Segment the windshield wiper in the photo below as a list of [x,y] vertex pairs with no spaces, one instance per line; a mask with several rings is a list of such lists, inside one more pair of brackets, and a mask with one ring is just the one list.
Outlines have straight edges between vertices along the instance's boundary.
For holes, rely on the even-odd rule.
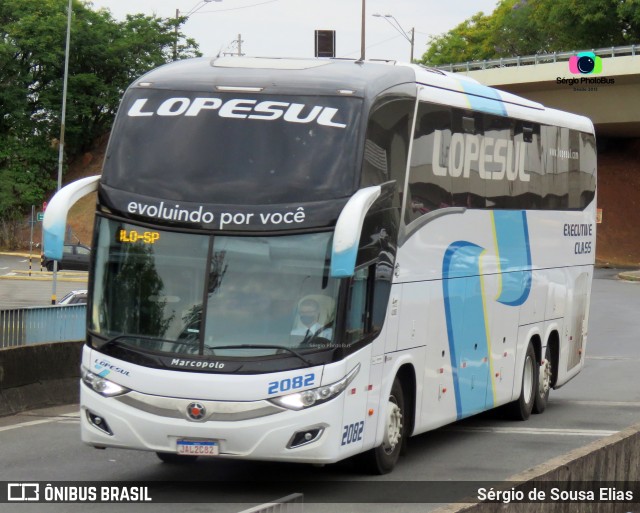
[[296,357],[301,360],[309,367],[314,366],[312,362],[303,357],[300,353],[286,346],[272,345],[248,344],[240,344],[238,345],[216,346],[214,350],[235,349],[276,349],[283,350],[290,353]]
[[[133,338],[133,335],[124,334],[120,334],[116,336],[108,339],[99,345],[98,349],[105,348],[109,346],[118,346],[122,345],[118,342],[121,339]],[[127,348],[136,349],[128,345],[129,344],[124,344]]]
[[[117,348],[121,348],[122,350],[129,351],[138,356],[147,358],[149,357],[148,353],[140,348],[122,341],[121,340],[129,338],[141,338],[136,335],[121,334],[107,340],[99,345],[95,344],[91,344],[95,349],[102,352],[107,352],[110,347]],[[89,332],[94,341],[100,337],[91,332]]]
[[[205,345],[205,348],[213,351],[217,350],[232,349],[275,349],[285,351],[293,355],[305,363],[309,367],[316,365],[304,357],[296,351],[285,346],[274,345],[248,344],[240,344],[238,345],[216,346],[214,347]],[[123,339],[139,339],[157,342],[166,342],[174,344],[179,344],[189,346],[199,346],[199,344],[191,344],[187,342],[170,340],[141,335],[120,334],[106,341],[99,349],[112,345],[119,346],[118,340]],[[137,353],[144,354],[135,347],[125,343],[126,348],[131,350]]]
[[[178,345],[196,348],[200,347],[199,341],[195,343],[182,340],[172,340],[149,336],[141,335],[121,334],[107,340],[96,349],[100,350],[109,346],[124,347],[129,350],[141,355],[146,355],[146,351],[140,350],[146,348],[141,348],[135,345],[124,342],[120,343],[120,340],[132,339],[136,340],[147,341],[158,343],[168,343],[174,345]],[[205,345],[205,348],[212,350],[213,348]]]

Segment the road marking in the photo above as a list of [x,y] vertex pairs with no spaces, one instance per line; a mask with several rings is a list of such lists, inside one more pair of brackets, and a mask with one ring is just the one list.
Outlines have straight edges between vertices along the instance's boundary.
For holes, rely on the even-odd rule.
[[562,436],[576,436],[599,437],[606,437],[618,433],[618,431],[600,430],[576,429],[539,428],[518,428],[496,427],[455,427],[451,429],[457,431],[481,432],[485,432],[507,434],[547,435]]
[[0,427],[0,432],[2,432],[20,428],[24,427],[28,427],[36,425],[54,422],[59,419],[44,419],[42,420],[30,421],[3,427]]
[[591,400],[575,400],[553,399],[553,404],[572,404],[588,406],[605,407],[619,407],[640,408],[640,402],[628,401],[609,401],[603,400],[599,401]]
[[79,420],[80,414],[79,412],[74,412],[72,413],[64,414],[54,417],[43,419],[31,421],[24,422],[12,425],[0,427],[0,432],[2,432],[20,428],[49,423],[58,422],[66,422]]
[[591,360],[613,360],[636,361],[640,361],[640,358],[635,357],[613,356],[587,356],[586,359]]

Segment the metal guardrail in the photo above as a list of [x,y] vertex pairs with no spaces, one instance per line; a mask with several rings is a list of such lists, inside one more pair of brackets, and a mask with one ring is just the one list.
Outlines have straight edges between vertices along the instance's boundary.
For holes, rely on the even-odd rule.
[[71,341],[84,340],[86,332],[86,305],[61,305],[0,310],[0,349],[38,343]]
[[474,70],[524,66],[567,61],[573,56],[579,53],[588,51],[593,52],[596,56],[605,57],[630,56],[640,55],[640,45],[635,45],[566,52],[557,52],[546,54],[539,54],[528,56],[519,56],[507,58],[441,65],[433,66],[435,68],[453,72],[458,71],[469,71]]

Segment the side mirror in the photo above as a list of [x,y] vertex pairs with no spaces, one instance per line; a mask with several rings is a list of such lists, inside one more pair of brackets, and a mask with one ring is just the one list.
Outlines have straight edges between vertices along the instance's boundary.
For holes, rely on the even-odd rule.
[[371,186],[357,191],[349,200],[341,212],[336,224],[332,249],[330,275],[335,278],[341,278],[348,277],[354,274],[359,241],[365,216],[371,206],[381,194],[381,186]]
[[69,184],[58,191],[48,204],[43,221],[43,229],[44,253],[45,257],[60,261],[63,255],[63,249],[67,216],[69,210],[79,199],[96,190],[97,190],[100,175],[83,178]]

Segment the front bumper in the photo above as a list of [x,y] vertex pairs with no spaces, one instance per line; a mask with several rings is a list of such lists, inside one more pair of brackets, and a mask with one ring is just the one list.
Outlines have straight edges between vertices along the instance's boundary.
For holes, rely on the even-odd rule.
[[[296,411],[279,408],[266,401],[242,404],[219,401],[199,401],[209,413],[200,420],[189,420],[186,410],[191,400],[159,397],[134,392],[116,397],[102,397],[81,382],[81,433],[83,442],[96,447],[113,447],[172,453],[176,452],[178,439],[201,440],[216,440],[219,445],[219,457],[258,460],[316,463],[333,463],[342,458],[340,448],[343,400],[343,396],[304,410]],[[295,433],[316,429],[320,433],[311,441],[289,449]],[[102,419],[108,427],[108,433],[96,426],[95,417]]]

